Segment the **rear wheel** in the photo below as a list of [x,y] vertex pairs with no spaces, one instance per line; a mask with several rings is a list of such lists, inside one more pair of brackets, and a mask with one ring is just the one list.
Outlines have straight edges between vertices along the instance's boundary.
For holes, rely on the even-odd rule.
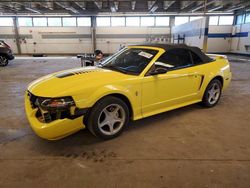
[[129,110],[125,102],[124,102],[120,99],[116,97],[110,96],[108,96],[98,102],[92,109],[89,115],[87,125],[88,128],[92,134],[103,139],[111,139],[116,137],[121,134],[124,128],[127,124],[129,120]]
[[5,56],[1,56],[0,54],[0,66],[7,66],[8,64],[8,60]]
[[220,98],[221,94],[222,86],[221,82],[217,79],[215,79],[211,81],[208,85],[205,92],[203,97],[202,104],[207,107],[211,107],[215,106],[218,102]]

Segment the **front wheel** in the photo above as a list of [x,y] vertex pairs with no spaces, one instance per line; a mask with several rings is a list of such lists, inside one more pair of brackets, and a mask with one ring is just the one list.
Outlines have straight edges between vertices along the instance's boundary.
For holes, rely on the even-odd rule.
[[103,139],[111,139],[116,137],[121,134],[124,128],[127,124],[129,120],[129,110],[125,102],[122,100],[116,97],[110,96],[104,98],[95,104],[90,113],[88,118],[87,127],[90,131],[94,135]]
[[9,61],[8,60],[5,56],[0,56],[0,66],[7,66]]
[[217,79],[215,79],[211,81],[208,85],[205,92],[203,97],[202,104],[207,107],[211,107],[215,106],[218,102],[220,98],[221,94],[222,86],[221,82]]

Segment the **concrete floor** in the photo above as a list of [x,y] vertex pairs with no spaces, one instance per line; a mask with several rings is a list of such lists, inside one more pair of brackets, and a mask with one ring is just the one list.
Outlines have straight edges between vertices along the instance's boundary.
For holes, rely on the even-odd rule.
[[124,133],[116,139],[108,141],[100,141],[85,130],[79,132],[62,140],[51,142],[40,139],[31,130],[25,116],[23,96],[28,83],[41,76],[56,71],[79,66],[79,62],[73,58],[48,59],[30,58],[20,58],[15,60],[8,66],[0,69],[0,179],[0,187],[106,187],[110,188],[115,187],[189,187],[194,188],[199,187],[250,187],[250,62],[248,57],[230,56],[233,74],[233,80],[230,87],[223,95],[218,105],[210,109],[205,109],[196,104],[180,109],[158,115],[131,123]]

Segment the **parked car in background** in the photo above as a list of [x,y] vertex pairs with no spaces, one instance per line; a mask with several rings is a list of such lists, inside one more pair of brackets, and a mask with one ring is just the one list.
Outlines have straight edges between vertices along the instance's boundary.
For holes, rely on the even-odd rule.
[[218,102],[222,92],[227,88],[231,80],[231,72],[229,63],[226,56],[214,55],[206,55],[198,48],[184,45],[156,44],[145,45],[130,46],[109,57],[98,66],[67,70],[48,75],[36,80],[29,85],[25,95],[25,107],[27,116],[33,130],[41,137],[50,140],[56,140],[71,134],[85,127],[94,135],[104,139],[110,139],[119,135],[130,120],[136,120],[167,111],[200,102],[207,107],[214,107]]
[[0,66],[7,66],[9,62],[9,60],[13,60],[14,59],[14,55],[13,54],[10,46],[4,42],[5,41],[0,40]]

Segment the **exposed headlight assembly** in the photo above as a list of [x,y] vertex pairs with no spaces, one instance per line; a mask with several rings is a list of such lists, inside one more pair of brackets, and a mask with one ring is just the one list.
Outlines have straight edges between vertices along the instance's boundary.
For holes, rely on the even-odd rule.
[[36,102],[37,105],[41,107],[41,108],[45,110],[54,109],[63,109],[68,108],[75,105],[74,101],[73,101],[72,97],[65,97],[61,98],[38,98]]
[[72,97],[53,98],[49,98],[37,97],[36,101],[35,102],[35,106],[38,107],[38,111],[36,112],[36,116],[41,122],[48,123],[55,120],[60,119],[69,118],[74,116],[75,111],[76,107]]

